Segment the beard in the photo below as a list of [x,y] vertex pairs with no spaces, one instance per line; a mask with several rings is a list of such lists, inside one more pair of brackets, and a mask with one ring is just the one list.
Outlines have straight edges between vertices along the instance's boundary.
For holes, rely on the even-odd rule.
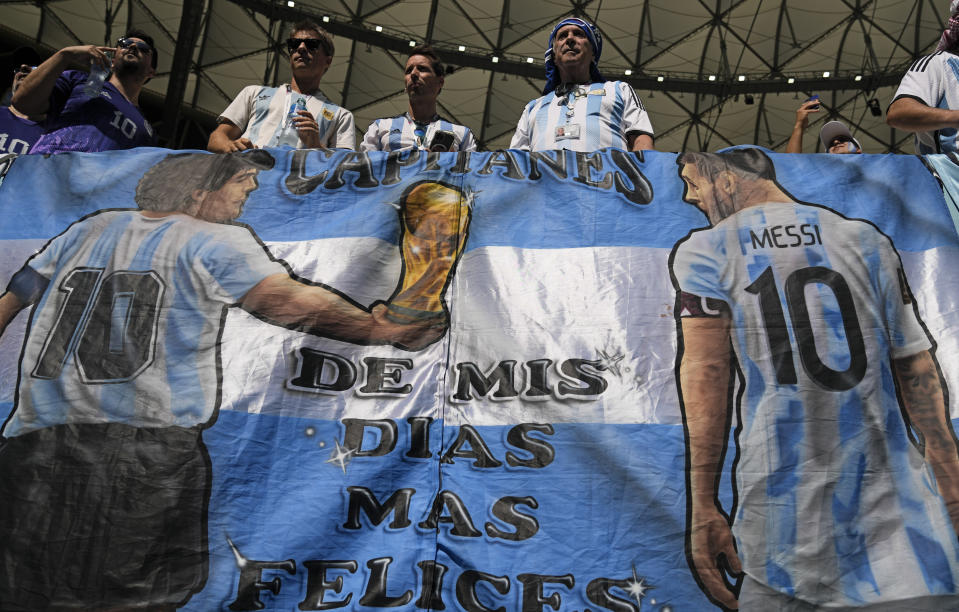
[[118,77],[132,76],[139,72],[141,67],[139,59],[122,57],[119,61],[114,64],[114,71]]

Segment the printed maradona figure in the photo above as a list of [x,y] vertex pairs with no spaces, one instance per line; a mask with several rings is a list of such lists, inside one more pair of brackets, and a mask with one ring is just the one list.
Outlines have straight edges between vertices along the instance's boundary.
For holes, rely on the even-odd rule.
[[[293,278],[283,263],[274,259],[249,228],[233,223],[250,193],[257,188],[257,174],[275,164],[268,152],[258,150],[240,154],[170,154],[144,174],[136,189],[137,209],[100,210],[76,222],[27,261],[0,297],[0,335],[21,309],[33,306],[21,358],[14,410],[1,431],[0,466],[0,610],[66,609],[166,611],[183,605],[205,584],[208,568],[206,516],[212,470],[201,432],[216,419],[220,394],[218,342],[228,307],[237,306],[270,323],[356,344],[389,344],[416,351],[444,336],[447,320],[441,294],[429,300],[435,312],[396,321],[383,303],[367,308],[330,288]],[[457,193],[443,186],[438,193],[462,215]],[[464,241],[469,211],[456,235],[446,240]],[[456,258],[447,252],[443,272],[451,276]],[[417,283],[400,277],[397,290]],[[445,278],[431,282],[442,291],[449,281]]]
[[[687,451],[687,558],[698,584],[713,602],[727,609],[770,610],[840,610],[875,605],[884,610],[956,610],[959,579],[959,456],[933,344],[920,319],[893,242],[869,222],[847,218],[824,207],[798,202],[777,183],[772,161],[758,149],[743,149],[720,154],[688,153],[678,157],[685,201],[705,212],[711,226],[693,231],[675,246],[670,258],[679,331],[678,376]],[[734,509],[723,509],[718,491],[735,405],[737,421]],[[742,577],[741,592],[729,576]]]

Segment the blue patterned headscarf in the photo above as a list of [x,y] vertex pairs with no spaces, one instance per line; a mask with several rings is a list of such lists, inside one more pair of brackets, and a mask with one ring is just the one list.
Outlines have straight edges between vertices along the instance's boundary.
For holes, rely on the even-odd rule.
[[590,74],[593,82],[600,82],[605,81],[598,69],[598,63],[602,50],[602,36],[598,29],[595,25],[578,18],[568,18],[559,22],[553,29],[549,37],[547,49],[545,53],[546,84],[542,93],[546,94],[554,90],[560,83],[560,76],[553,57],[553,45],[556,34],[561,27],[568,25],[573,25],[580,28],[584,32],[592,47],[593,57],[590,67]]

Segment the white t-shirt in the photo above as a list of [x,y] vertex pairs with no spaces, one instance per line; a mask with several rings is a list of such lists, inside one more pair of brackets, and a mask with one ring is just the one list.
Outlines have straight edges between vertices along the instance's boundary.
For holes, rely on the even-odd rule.
[[[742,380],[737,436],[739,459],[735,469],[738,506],[733,528],[745,572],[762,584],[815,605],[852,606],[947,593],[959,582],[959,544],[932,472],[913,442],[900,405],[891,360],[912,356],[931,347],[916,313],[897,252],[890,239],[869,222],[846,218],[826,208],[796,203],[770,203],[743,209],[708,229],[695,231],[674,247],[671,273],[683,293],[726,303],[731,321],[731,339]],[[693,316],[719,316],[715,301],[709,310]]]
[[75,223],[31,258],[13,278],[9,288],[23,302],[36,305],[21,361],[15,410],[1,432],[7,438],[57,424],[119,422],[139,427],[196,426],[211,421],[219,398],[218,345],[225,308],[237,302],[267,276],[287,273],[283,266],[271,258],[247,227],[206,222],[181,213],[153,219],[136,210],[102,211]]
[[242,138],[248,138],[256,147],[271,147],[288,146],[296,148],[306,148],[296,130],[286,125],[290,108],[300,97],[306,101],[306,110],[314,116],[318,125],[321,145],[328,148],[354,149],[355,145],[354,119],[352,113],[330,102],[319,89],[310,94],[293,92],[288,84],[279,87],[246,86],[220,116],[217,121],[227,120],[243,130]]
[[[935,108],[959,110],[959,57],[950,52],[940,51],[916,60],[905,74],[895,95],[893,101],[906,97],[914,98],[926,105]],[[940,130],[915,133],[915,146],[917,154],[949,153],[957,151],[957,131],[954,127]]]
[[407,113],[395,117],[378,119],[371,123],[360,145],[360,151],[393,151],[412,148],[427,149],[437,131],[448,131],[454,133],[454,142],[449,151],[476,151],[476,144],[473,135],[468,127],[452,123],[438,116],[429,122],[422,137],[418,138],[415,132],[417,125]]
[[558,96],[555,91],[532,101],[526,105],[510,144],[511,149],[543,150],[562,149],[587,152],[607,147],[627,149],[627,133],[634,132],[653,136],[653,129],[645,109],[630,85],[619,80],[585,85],[577,85],[572,93]]

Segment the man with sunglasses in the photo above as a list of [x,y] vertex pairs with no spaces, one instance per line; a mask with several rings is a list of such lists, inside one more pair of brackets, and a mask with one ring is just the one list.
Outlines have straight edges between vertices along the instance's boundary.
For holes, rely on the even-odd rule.
[[[38,123],[41,117],[30,116],[11,106],[0,107],[0,153],[26,154],[44,130]],[[11,96],[15,93],[24,79],[40,62],[40,57],[35,50],[29,47],[20,47],[13,52],[10,57],[10,62],[14,67],[11,88]]]
[[353,149],[355,144],[354,121],[352,113],[330,102],[319,89],[321,80],[331,64],[334,53],[333,37],[315,22],[305,21],[294,24],[286,44],[290,56],[291,82],[277,87],[254,85],[245,87],[220,116],[218,126],[209,137],[208,150],[219,154],[254,148],[287,146],[297,148],[342,148]]
[[[138,98],[146,82],[156,74],[157,54],[152,38],[140,30],[131,30],[117,42],[116,48],[93,45],[65,47],[38,66],[23,82],[13,98],[13,105],[28,115],[47,114],[42,124],[45,131],[31,149],[31,153],[54,153],[74,151],[90,152],[123,149],[156,145],[154,130],[140,112]],[[83,90],[89,76],[84,71],[66,69],[71,65],[88,67],[94,64],[110,68],[112,72],[99,94],[93,97]],[[112,60],[107,54],[113,52]]]

